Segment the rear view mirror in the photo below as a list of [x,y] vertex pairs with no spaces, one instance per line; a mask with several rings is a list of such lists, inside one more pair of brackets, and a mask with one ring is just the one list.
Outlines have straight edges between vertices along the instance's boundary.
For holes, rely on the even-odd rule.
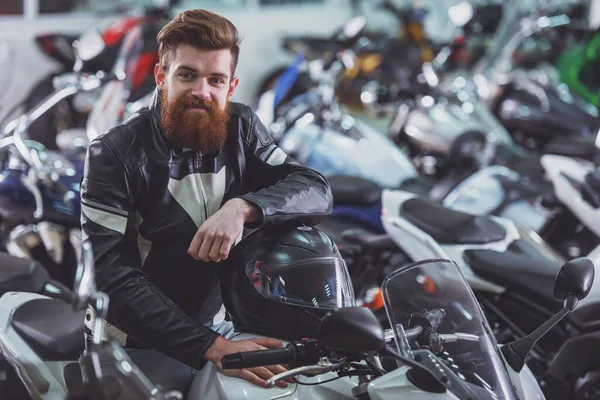
[[582,257],[567,262],[564,264],[556,278],[554,290],[554,296],[559,300],[564,300],[570,296],[573,296],[580,300],[584,299],[590,292],[594,278],[594,265],[590,259]]
[[589,293],[592,287],[595,271],[593,263],[589,258],[581,257],[565,263],[559,272],[555,281],[554,296],[559,300],[565,300],[563,309],[561,310],[528,335],[516,341],[503,346],[501,350],[508,363],[516,372],[520,372],[524,365],[527,356],[540,338],[547,334],[550,330],[576,307],[579,301],[585,298]]
[[96,292],[95,277],[95,273],[93,257],[91,246],[88,242],[83,242],[82,249],[81,258],[78,264],[75,278],[73,291],[74,295],[74,302],[73,306],[78,309],[85,308],[90,300]]
[[466,25],[473,17],[474,13],[473,7],[471,3],[466,1],[464,1],[453,6],[448,9],[448,14],[449,18],[453,25],[457,27],[462,27]]
[[72,44],[77,58],[82,61],[88,61],[99,55],[105,49],[105,43],[101,33],[98,29],[94,28],[86,31]]
[[381,350],[385,345],[385,340],[383,328],[373,313],[368,309],[360,307],[349,307],[334,310],[330,312],[323,318],[320,329],[319,336],[319,343],[323,346],[337,352],[356,353],[366,353]]

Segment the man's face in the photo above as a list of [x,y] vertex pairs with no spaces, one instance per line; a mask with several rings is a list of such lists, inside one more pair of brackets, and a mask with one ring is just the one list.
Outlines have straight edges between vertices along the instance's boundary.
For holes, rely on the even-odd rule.
[[166,72],[159,64],[155,68],[155,80],[161,92],[161,117],[167,138],[176,147],[185,147],[205,153],[213,152],[221,148],[226,138],[226,128],[229,115],[228,110],[229,101],[240,79],[231,77],[231,64],[232,58],[230,50],[202,50],[183,44],[177,47],[174,56]]

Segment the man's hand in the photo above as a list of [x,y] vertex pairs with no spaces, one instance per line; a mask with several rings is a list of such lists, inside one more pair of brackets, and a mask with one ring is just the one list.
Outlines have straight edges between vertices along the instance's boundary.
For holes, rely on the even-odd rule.
[[[220,372],[225,375],[240,378],[261,387],[266,387],[266,380],[278,374],[285,372],[286,370],[283,366],[279,365],[249,368],[245,369],[229,369],[223,370],[221,362],[221,358],[225,355],[240,352],[263,350],[270,348],[282,348],[282,342],[278,340],[266,338],[260,339],[252,339],[236,341],[231,341],[219,336],[217,339],[206,352],[204,356],[207,360],[213,362]],[[287,384],[281,380],[277,385],[282,388],[286,388]]]
[[195,235],[188,249],[188,253],[197,260],[218,262],[227,259],[231,248],[236,240],[242,232],[245,222],[255,222],[260,216],[260,211],[250,203],[245,200],[239,198],[235,198],[230,200],[220,209],[203,223]]

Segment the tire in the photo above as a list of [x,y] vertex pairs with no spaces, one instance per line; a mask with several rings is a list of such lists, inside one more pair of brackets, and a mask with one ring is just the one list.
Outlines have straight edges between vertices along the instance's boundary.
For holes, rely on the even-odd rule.
[[255,107],[257,106],[263,94],[269,90],[273,88],[277,80],[285,70],[285,67],[279,68],[274,71],[268,76],[265,78],[256,94],[254,101]]
[[[310,87],[310,79],[306,73],[301,73],[297,80],[287,94],[281,101],[277,108],[277,109],[290,100],[303,93],[306,93]],[[256,108],[262,95],[269,90],[273,89],[277,81],[287,68],[287,66],[275,70],[264,80],[259,89],[254,100],[255,106]]]

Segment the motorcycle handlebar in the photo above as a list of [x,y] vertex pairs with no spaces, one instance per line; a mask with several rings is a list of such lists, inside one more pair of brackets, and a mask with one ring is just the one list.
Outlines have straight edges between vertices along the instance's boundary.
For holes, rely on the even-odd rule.
[[223,369],[233,369],[250,368],[260,366],[284,364],[292,365],[296,365],[296,349],[293,345],[289,345],[283,348],[244,352],[240,352],[223,356],[221,360]]

